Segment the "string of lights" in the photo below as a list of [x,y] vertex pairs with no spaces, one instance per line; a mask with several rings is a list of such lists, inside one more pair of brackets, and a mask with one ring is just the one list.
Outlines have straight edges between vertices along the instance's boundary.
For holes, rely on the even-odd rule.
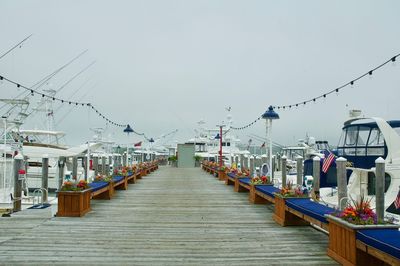
[[108,123],[115,126],[120,127],[125,127],[126,125],[113,121],[98,110],[93,104],[85,102],[72,101],[57,97],[41,92],[36,89],[25,86],[20,83],[16,82],[5,77],[0,75],[0,81],[6,81],[12,84],[16,85],[17,88],[22,88],[29,92],[30,92],[31,96],[35,96],[35,94],[41,96],[41,97],[50,99],[54,101],[57,101],[63,104],[66,104],[78,106],[86,106],[90,108],[103,119]]
[[[347,82],[340,86],[335,88],[315,97],[299,102],[293,104],[272,106],[273,108],[277,108],[279,110],[291,110],[293,106],[294,107],[304,106],[308,103],[315,103],[318,101],[316,100],[324,99],[328,96],[334,93],[338,93],[344,89],[344,88],[353,86],[356,82],[363,78],[367,76],[372,76],[375,71],[381,68],[390,63],[395,63],[397,58],[400,56],[400,53],[393,56],[389,59],[361,75]],[[244,126],[240,127],[231,127],[232,129],[237,130],[242,130],[247,128],[253,125],[259,120],[261,119],[261,116],[260,116],[252,122]]]
[[231,126],[230,128],[234,130],[242,130],[252,126],[253,125],[262,118],[261,117],[260,115],[258,118],[257,118],[253,121],[244,126],[240,127],[235,127]]

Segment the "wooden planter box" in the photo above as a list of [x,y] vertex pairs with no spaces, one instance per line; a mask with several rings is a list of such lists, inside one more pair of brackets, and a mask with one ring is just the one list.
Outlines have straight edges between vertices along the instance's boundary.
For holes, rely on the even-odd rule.
[[288,211],[285,202],[285,198],[284,198],[279,194],[275,194],[275,206],[274,204],[275,210],[273,216],[274,221],[278,223],[278,224],[282,226],[299,225],[308,225],[310,224],[306,221],[293,214]]
[[57,217],[80,217],[84,215],[91,210],[90,203],[91,193],[91,189],[87,189],[82,191],[58,191],[58,208]]
[[392,228],[398,228],[398,225],[355,225],[342,220],[342,219],[330,215],[326,215],[327,219],[329,222],[329,246],[327,250],[327,254],[332,258],[338,262],[344,265],[380,265],[383,263],[381,261],[357,248],[356,241],[356,236],[357,230],[365,229],[369,229],[373,230],[375,229]]

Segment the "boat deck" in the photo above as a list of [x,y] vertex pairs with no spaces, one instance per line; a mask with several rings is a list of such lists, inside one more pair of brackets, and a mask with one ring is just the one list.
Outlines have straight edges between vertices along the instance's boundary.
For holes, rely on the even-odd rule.
[[0,264],[32,264],[36,265],[57,264],[107,265],[111,264],[136,265],[267,265],[275,264],[306,265],[338,265],[326,255],[328,236],[308,226],[292,227],[281,227],[272,220],[273,206],[248,204],[248,193],[235,193],[231,187],[199,169],[181,169],[161,166],[159,170],[147,176],[135,184],[130,184],[127,191],[118,191],[112,201],[100,200],[92,200],[92,211],[80,218],[51,217],[50,210],[26,210],[8,217],[0,218]]

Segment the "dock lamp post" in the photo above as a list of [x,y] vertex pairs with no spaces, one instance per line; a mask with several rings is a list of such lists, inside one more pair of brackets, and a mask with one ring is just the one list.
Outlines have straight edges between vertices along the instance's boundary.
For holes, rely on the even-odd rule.
[[127,124],[127,127],[122,131],[125,133],[127,133],[128,139],[126,154],[126,159],[125,166],[128,166],[129,158],[128,160],[129,152],[129,134],[132,133],[133,133],[133,129],[131,128],[129,124]]
[[[149,139],[150,147],[150,152],[152,151],[152,146],[154,142],[155,142],[153,138],[151,138]],[[150,160],[154,160],[152,158],[152,154],[150,153],[150,159]]]
[[272,120],[276,120],[279,119],[279,115],[275,112],[273,107],[271,106],[269,106],[267,111],[262,115],[262,118],[266,120],[266,130],[267,138],[269,141],[269,159],[270,175],[272,178],[272,171],[273,173],[272,164],[272,136],[271,138],[272,132]]

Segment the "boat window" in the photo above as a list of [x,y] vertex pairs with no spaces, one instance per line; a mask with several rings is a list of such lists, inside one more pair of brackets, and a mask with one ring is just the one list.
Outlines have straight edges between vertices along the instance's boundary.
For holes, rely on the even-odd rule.
[[372,131],[371,132],[370,137],[368,142],[368,146],[383,146],[384,144],[384,139],[382,134],[378,128],[374,128],[370,130]]
[[[368,172],[368,195],[375,195],[376,193],[376,186],[375,181],[376,183],[376,177],[374,172]],[[385,173],[385,193],[386,193],[390,185],[391,181],[391,176],[387,173]]]
[[356,127],[348,127],[346,133],[345,146],[355,146],[357,138],[358,128]]
[[357,142],[357,146],[366,146],[370,132],[370,127],[360,126],[359,129]]
[[355,155],[356,153],[356,149],[354,148],[344,148],[343,151],[343,155]]

